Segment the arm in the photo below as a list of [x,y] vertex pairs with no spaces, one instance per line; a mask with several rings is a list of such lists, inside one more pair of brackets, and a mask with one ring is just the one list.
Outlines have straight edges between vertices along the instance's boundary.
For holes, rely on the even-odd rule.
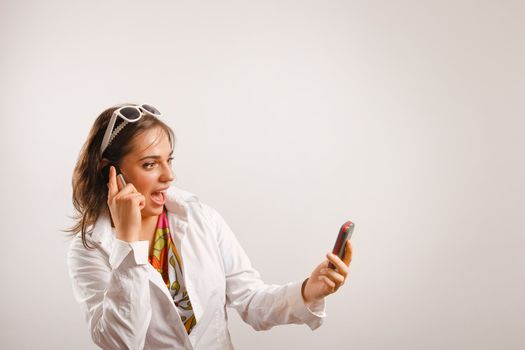
[[313,330],[320,326],[325,316],[324,309],[324,299],[310,304],[308,308],[305,304],[301,292],[302,281],[293,282],[283,285],[268,285],[262,281],[258,272],[253,268],[249,259],[225,221],[214,209],[208,207],[217,232],[217,241],[223,261],[226,281],[226,302],[228,306],[236,309],[243,320],[257,330],[265,330],[281,324],[300,324],[305,323]]
[[100,347],[106,349],[143,349],[146,335],[151,317],[151,311],[147,265],[148,241],[129,243],[116,239],[109,257],[97,247],[91,251],[84,248],[80,239],[75,238],[70,247],[67,258],[69,271],[76,300],[80,305],[88,325],[93,342]]

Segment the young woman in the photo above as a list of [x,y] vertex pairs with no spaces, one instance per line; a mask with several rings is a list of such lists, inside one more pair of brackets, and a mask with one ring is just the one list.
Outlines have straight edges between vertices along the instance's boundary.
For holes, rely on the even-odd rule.
[[[346,281],[351,255],[351,243],[346,241],[346,254],[342,260],[332,254],[315,268],[308,279],[283,285],[268,285],[263,282],[223,218],[211,207],[201,202],[195,195],[170,185],[174,179],[172,160],[175,140],[173,131],[161,120],[157,109],[149,105],[128,104],[107,109],[97,118],[82,149],[73,174],[73,204],[78,213],[78,219],[71,231],[76,234],[69,248],[67,259],[75,296],[84,314],[94,343],[105,349],[233,349],[227,326],[226,306],[236,309],[244,321],[257,330],[264,330],[280,324],[305,323],[312,329],[319,327],[324,319],[324,298],[337,290]],[[330,261],[335,265],[335,269],[327,267]]]

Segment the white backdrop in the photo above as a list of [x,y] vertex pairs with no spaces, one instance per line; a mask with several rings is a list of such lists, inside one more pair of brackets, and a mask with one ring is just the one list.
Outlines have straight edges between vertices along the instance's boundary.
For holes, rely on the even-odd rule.
[[178,136],[174,166],[178,186],[195,194],[222,213],[267,283],[281,283],[305,278],[330,249],[340,226],[347,219],[355,220],[354,259],[347,285],[327,301],[327,319],[321,328],[312,333],[306,326],[284,326],[257,333],[230,311],[231,336],[238,349],[524,349],[525,275],[523,268],[524,229],[525,69],[525,4],[521,1],[333,1],[122,1],[0,1],[0,131],[2,214],[0,349],[93,349],[87,329],[72,293],[65,262],[68,240],[60,230],[71,225],[71,173],[81,146],[96,116],[105,108],[120,102],[147,102],[159,107]]

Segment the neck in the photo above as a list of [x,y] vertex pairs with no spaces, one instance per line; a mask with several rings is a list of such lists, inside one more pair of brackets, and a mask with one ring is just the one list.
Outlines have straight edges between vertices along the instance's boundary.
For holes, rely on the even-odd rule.
[[140,236],[140,240],[149,240],[150,242],[154,239],[155,230],[158,220],[158,216],[154,216],[142,217],[142,224]]

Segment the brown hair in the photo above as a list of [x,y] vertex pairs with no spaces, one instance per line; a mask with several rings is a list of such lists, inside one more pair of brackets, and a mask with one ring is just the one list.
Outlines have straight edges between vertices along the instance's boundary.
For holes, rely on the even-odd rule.
[[[166,132],[172,145],[176,144],[174,134],[171,128],[158,118],[145,113],[138,121],[128,123],[111,142],[101,156],[100,151],[103,137],[113,112],[123,105],[119,105],[107,109],[98,116],[93,125],[86,141],[81,150],[73,173],[72,182],[73,191],[72,195],[73,205],[76,212],[74,216],[76,223],[66,231],[74,235],[80,232],[84,247],[91,248],[86,239],[86,234],[92,232],[93,227],[102,212],[107,209],[107,198],[108,192],[107,181],[103,174],[103,157],[110,162],[119,164],[120,160],[132,150],[132,141],[135,136],[147,130],[157,127]],[[117,118],[114,129],[123,122],[123,118]]]

